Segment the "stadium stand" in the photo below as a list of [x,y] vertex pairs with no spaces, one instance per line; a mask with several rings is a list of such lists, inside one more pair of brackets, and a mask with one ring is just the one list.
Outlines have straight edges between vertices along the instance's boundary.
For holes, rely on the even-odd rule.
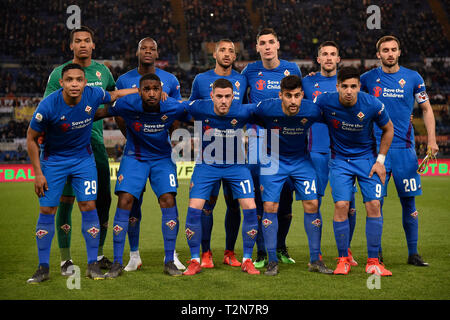
[[[228,37],[238,44],[239,51],[236,69],[240,71],[247,62],[259,59],[255,47],[256,35],[261,27],[272,27],[277,31],[281,45],[280,54],[281,59],[313,61],[309,64],[301,64],[301,71],[305,75],[318,69],[314,61],[318,44],[325,40],[334,40],[341,46],[340,54],[343,59],[357,59],[361,61],[360,67],[361,73],[376,65],[375,44],[377,39],[388,32],[394,34],[402,40],[401,64],[416,70],[423,76],[436,115],[436,135],[444,138],[438,139],[442,154],[450,155],[449,139],[450,133],[449,105],[450,97],[450,46],[447,29],[450,7],[447,1],[423,1],[381,0],[376,2],[381,10],[381,29],[368,30],[366,25],[368,0],[264,0],[260,1],[186,0],[124,0],[116,1],[99,0],[82,4],[82,23],[96,30],[94,59],[105,61],[116,80],[119,75],[136,66],[135,54],[137,42],[145,36],[151,36],[159,43],[160,67],[176,75],[180,82],[182,97],[187,98],[190,94],[191,84],[196,74],[205,71],[213,66],[213,60],[207,49],[209,43]],[[65,9],[73,3],[67,0],[56,1],[42,0],[18,1],[6,0],[0,32],[0,98],[0,141],[24,138],[30,109],[35,108],[45,89],[47,78],[54,66],[69,60],[72,56],[68,42],[68,31],[65,23],[68,16]],[[415,120],[414,125],[419,136],[424,132],[418,107],[414,112]],[[186,45],[191,63],[180,63],[179,52]],[[7,155],[2,151],[0,162],[18,157],[9,150]],[[184,26],[174,16],[175,9],[184,12]],[[117,129],[114,123],[105,121],[105,129]],[[419,153],[423,152],[422,143],[418,137],[417,149]],[[108,61],[122,61],[116,65]],[[23,97],[37,97],[28,100]]]

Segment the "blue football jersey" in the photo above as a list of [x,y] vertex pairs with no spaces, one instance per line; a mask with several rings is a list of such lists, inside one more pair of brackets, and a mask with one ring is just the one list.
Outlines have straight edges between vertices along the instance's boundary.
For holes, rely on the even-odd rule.
[[[196,161],[219,167],[226,167],[236,164],[245,164],[244,126],[252,120],[252,112],[257,105],[251,104],[241,104],[234,99],[229,111],[225,116],[217,115],[214,110],[214,104],[212,100],[197,100],[193,101],[187,101],[183,102],[186,110],[195,120],[195,129],[201,135],[199,145],[199,154]],[[201,130],[197,127],[201,124]]]
[[[378,98],[385,106],[394,125],[394,136],[391,147],[396,148],[407,148],[414,147],[414,132],[411,117],[415,101],[420,104],[428,100],[428,98],[423,78],[415,71],[402,67],[395,73],[385,73],[380,66],[365,73],[361,76],[361,89]],[[375,127],[375,133],[378,143],[380,142],[381,130]]]
[[257,119],[261,119],[268,133],[267,144],[268,150],[271,151],[271,140],[272,129],[277,130],[277,134],[279,145],[279,154],[281,159],[297,159],[304,156],[307,152],[307,140],[308,130],[314,122],[321,120],[321,111],[312,101],[303,99],[301,103],[299,112],[295,115],[291,116],[286,115],[282,109],[282,101],[278,98],[264,100],[258,103],[254,113]]
[[229,80],[233,85],[233,89],[234,99],[244,104],[245,98],[244,100],[247,87],[247,82],[246,78],[237,71],[233,70],[229,76],[220,76],[215,73],[214,69],[202,73],[198,74],[194,79],[192,85],[191,94],[189,98],[190,101],[201,99],[210,99],[210,93],[212,89],[213,82],[219,78],[223,78]]
[[373,132],[374,122],[381,128],[389,122],[389,116],[383,104],[376,98],[364,92],[358,92],[357,101],[355,105],[351,107],[345,107],[339,101],[339,95],[337,91],[330,93],[324,93],[316,97],[314,101],[322,111],[324,120],[328,126],[330,137],[331,158],[338,158],[353,159],[364,158],[368,156],[376,156],[377,150],[376,141]]
[[168,97],[166,101],[160,101],[160,111],[155,113],[143,111],[142,100],[138,93],[119,98],[114,105],[109,110],[110,115],[115,116],[120,116],[125,120],[127,128],[127,140],[123,155],[132,156],[140,160],[155,160],[165,158],[170,158],[172,150],[169,135],[169,129],[175,120],[179,120],[184,116],[185,112],[183,105],[175,99]]
[[79,157],[88,157],[92,152],[90,144],[91,133],[94,116],[99,106],[110,102],[111,98],[110,94],[100,87],[94,87],[86,86],[82,94],[81,100],[77,105],[73,106],[67,105],[63,98],[62,88],[54,92],[42,100],[35,111],[29,126],[34,130],[44,134],[44,142],[41,146],[41,159],[47,159],[51,157],[65,158],[74,156]]
[[[337,76],[327,77],[324,76],[319,72],[312,76],[306,76],[302,81],[303,89],[305,94],[305,98],[312,100],[319,95],[325,92],[336,92]],[[308,145],[308,150],[313,152],[328,153],[330,149],[330,141],[327,124],[316,122],[311,126],[309,130]]]
[[[160,78],[162,86],[163,91],[167,93],[169,97],[171,97],[177,100],[182,100],[180,89],[180,85],[178,79],[174,75],[159,68],[155,68],[155,74]],[[137,67],[120,76],[116,82],[116,88],[119,89],[131,88],[135,88],[139,87],[139,81],[142,76],[138,72]]]
[[297,64],[295,63],[284,60],[280,60],[279,66],[273,69],[267,69],[263,66],[262,61],[257,61],[249,64],[243,69],[242,74],[246,77],[249,89],[249,102],[253,103],[257,103],[265,99],[274,98],[279,98],[278,94],[280,90],[281,79],[289,75],[296,75],[302,78],[301,72]]

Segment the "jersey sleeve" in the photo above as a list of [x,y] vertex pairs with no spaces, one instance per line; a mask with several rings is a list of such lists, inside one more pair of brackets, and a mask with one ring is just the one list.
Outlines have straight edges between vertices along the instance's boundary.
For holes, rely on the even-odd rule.
[[125,101],[124,97],[116,100],[108,109],[108,114],[111,116],[119,116],[123,117],[126,106],[127,105]]
[[171,87],[170,91],[169,96],[177,100],[182,100],[182,98],[180,88],[180,84],[178,80],[175,76],[173,76],[171,82]]
[[93,91],[93,98],[96,104],[99,106],[103,104],[110,103],[111,101],[111,97],[109,93],[102,88],[100,87],[92,87]]
[[44,94],[44,98],[61,88],[59,81],[60,77],[60,72],[62,71],[58,68],[55,68],[51,73],[49,76],[48,80]]
[[414,80],[414,87],[413,92],[415,97],[416,103],[421,104],[429,100],[429,98],[426,91],[426,87],[423,78],[416,71],[415,75]]
[[377,113],[375,119],[375,121],[380,128],[386,125],[390,120],[390,118],[385,106],[381,101],[374,97],[376,111]]
[[191,94],[188,100],[191,101],[193,101],[200,98],[199,86],[198,82],[199,82],[198,78],[198,74],[194,79],[192,84],[191,93]]
[[46,102],[44,99],[38,106],[34,113],[32,118],[30,122],[30,128],[38,132],[44,132],[47,126],[49,119],[49,115],[47,111]]
[[116,82],[115,88],[118,90],[124,89],[125,88],[122,80],[122,77],[119,77]]
[[364,92],[369,93],[368,88],[368,83],[367,85],[368,79],[368,74],[367,72],[363,74],[362,74],[360,78],[361,87],[360,90]]
[[294,63],[295,67],[294,65],[294,71],[295,69],[294,75],[296,75],[300,77],[301,80],[302,78],[302,74],[300,69],[297,63]]

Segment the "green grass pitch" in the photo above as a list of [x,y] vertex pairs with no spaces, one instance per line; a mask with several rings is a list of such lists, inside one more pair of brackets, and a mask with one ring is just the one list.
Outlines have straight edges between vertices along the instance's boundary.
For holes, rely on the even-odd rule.
[[[369,289],[367,285],[369,276],[364,271],[366,257],[365,224],[365,213],[360,193],[357,194],[357,224],[352,244],[354,257],[360,263],[346,276],[333,276],[307,272],[307,265],[309,258],[307,241],[303,225],[303,210],[299,201],[294,204],[294,217],[287,240],[290,255],[297,261],[295,265],[280,265],[280,273],[277,277],[253,276],[241,272],[240,268],[234,268],[222,264],[223,251],[225,242],[224,223],[225,204],[221,195],[214,213],[214,224],[212,236],[212,247],[216,268],[205,270],[196,276],[171,278],[163,273],[163,244],[161,230],[161,214],[154,195],[149,186],[144,198],[140,250],[144,268],[136,272],[126,273],[114,280],[95,281],[85,278],[86,258],[84,239],[81,234],[80,214],[78,208],[74,209],[73,216],[72,251],[74,262],[81,270],[80,289],[67,288],[67,279],[59,274],[59,251],[55,234],[52,247],[50,280],[38,285],[29,285],[25,282],[34,272],[37,266],[37,251],[34,234],[38,211],[38,202],[31,183],[0,183],[1,212],[0,217],[0,299],[62,299],[67,300],[124,299],[175,300],[191,299],[208,300],[243,299],[247,300],[360,299],[450,299],[450,206],[449,201],[450,177],[422,177],[424,194],[416,199],[420,222],[419,252],[430,265],[427,269],[406,265],[407,251],[401,220],[401,208],[392,182],[389,187],[389,196],[385,201],[384,212],[383,249],[386,266],[394,273],[392,277],[380,279],[378,289]],[[323,224],[322,248],[325,264],[334,269],[337,251],[332,228],[332,217],[333,207],[329,187],[322,206]],[[189,250],[182,232],[188,203],[188,180],[180,180],[178,202],[181,226],[176,248],[183,263],[189,259]],[[105,246],[105,255],[113,259],[111,227],[118,197],[114,196],[110,212],[110,227]],[[237,257],[242,258],[242,241],[239,236],[236,246]],[[124,263],[128,262],[129,248],[127,241],[124,254]]]

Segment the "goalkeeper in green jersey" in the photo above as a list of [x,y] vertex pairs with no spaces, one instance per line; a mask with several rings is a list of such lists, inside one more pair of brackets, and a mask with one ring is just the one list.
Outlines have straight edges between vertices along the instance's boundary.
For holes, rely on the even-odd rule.
[[[45,92],[44,98],[60,88],[59,80],[61,77],[61,71],[66,64],[73,63],[77,63],[83,67],[87,80],[87,85],[101,87],[107,91],[111,91],[115,90],[115,82],[111,73],[105,65],[92,60],[92,53],[95,48],[94,37],[94,32],[88,27],[82,26],[81,28],[73,29],[70,35],[70,48],[73,52],[73,60],[68,61],[54,69],[50,75]],[[110,185],[110,172],[107,154],[103,139],[103,120],[95,121],[92,128],[91,142],[92,148],[95,158],[98,176],[97,197],[96,205],[100,224],[100,241],[97,259],[102,269],[109,269],[112,264],[103,254],[103,247],[106,237],[111,200]],[[58,243],[61,251],[61,273],[67,276],[71,276],[73,268],[69,268],[73,263],[70,252],[71,232],[72,228],[71,221],[71,214],[75,197],[70,181],[67,181],[62,195],[57,213],[56,223]]]

